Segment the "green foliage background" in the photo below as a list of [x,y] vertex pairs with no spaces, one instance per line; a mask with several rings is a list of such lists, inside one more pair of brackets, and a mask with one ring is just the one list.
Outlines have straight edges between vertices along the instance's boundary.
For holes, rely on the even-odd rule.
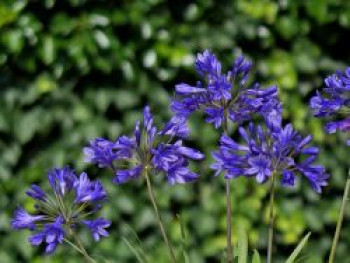
[[[87,170],[91,177],[101,177],[108,191],[110,200],[101,213],[112,221],[111,237],[95,245],[87,233],[83,233],[84,241],[91,252],[118,262],[136,262],[121,238],[135,239],[132,228],[138,233],[151,262],[167,262],[167,256],[149,203],[146,197],[145,181],[140,180],[120,186],[111,185],[112,175],[84,163],[81,149],[91,138],[103,136],[113,139],[124,133],[130,133],[144,105],[149,104],[157,116],[157,122],[162,123],[171,115],[166,109],[175,84],[182,81],[195,82],[197,77],[192,66],[196,53],[206,48],[212,49],[228,68],[236,55],[242,51],[254,61],[255,79],[266,85],[277,83],[284,106],[284,117],[305,133],[314,133],[316,142],[322,149],[321,161],[332,175],[329,185],[321,196],[314,193],[304,179],[299,180],[295,190],[279,189],[277,195],[276,262],[282,262],[292,250],[298,240],[309,230],[313,233],[301,262],[322,263],[328,254],[349,162],[344,139],[334,135],[326,137],[322,129],[322,122],[312,117],[307,102],[317,88],[322,88],[324,76],[338,69],[343,69],[350,64],[349,34],[350,22],[350,1],[343,0],[249,0],[223,1],[205,0],[196,1],[134,0],[1,0],[0,5],[0,225],[0,261],[4,263],[21,262],[81,262],[77,254],[62,245],[53,256],[43,258],[41,249],[32,248],[27,241],[29,231],[13,232],[10,228],[10,219],[15,208],[20,203],[30,209],[33,204],[24,194],[32,182],[46,184],[46,171],[52,167],[71,164],[79,171]],[[188,227],[191,262],[219,262],[225,247],[225,203],[223,178],[213,178],[208,166],[209,159],[200,165],[201,179],[192,185],[169,187],[162,178],[154,178],[157,198],[168,226],[168,231],[176,247],[180,247],[180,227],[174,216],[179,214]],[[248,230],[250,247],[265,253],[267,241],[267,185],[258,186],[253,180],[239,179],[232,181],[234,240],[237,240],[237,224],[243,225]],[[191,118],[192,142],[208,154],[216,145],[218,134],[210,125],[204,123],[200,114]],[[350,208],[348,211],[338,251],[338,262],[350,263]]]

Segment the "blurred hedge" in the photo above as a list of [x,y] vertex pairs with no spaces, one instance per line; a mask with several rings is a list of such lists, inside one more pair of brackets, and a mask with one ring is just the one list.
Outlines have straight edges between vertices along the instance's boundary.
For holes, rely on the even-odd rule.
[[[339,0],[278,1],[266,0],[209,1],[119,0],[115,1],[101,0],[2,0],[0,4],[0,178],[1,185],[0,204],[0,262],[78,262],[77,255],[61,247],[53,257],[42,257],[42,251],[31,247],[26,240],[29,233],[11,231],[9,223],[14,208],[21,202],[28,208],[33,205],[25,196],[25,191],[32,182],[44,183],[47,169],[71,163],[78,171],[87,170],[91,176],[100,176],[108,189],[111,200],[103,211],[104,215],[113,220],[110,237],[95,246],[86,232],[84,240],[92,251],[117,262],[136,262],[121,237],[134,238],[132,227],[139,235],[152,262],[167,262],[166,252],[161,241],[142,180],[117,187],[111,184],[112,175],[89,166],[83,162],[81,148],[94,136],[105,136],[112,139],[121,134],[130,132],[144,105],[150,104],[160,123],[165,121],[171,114],[165,111],[175,83],[182,81],[196,82],[197,77],[192,69],[195,53],[206,48],[213,49],[228,67],[236,55],[242,51],[254,61],[256,79],[266,85],[275,83],[279,85],[286,121],[292,121],[300,130],[314,134],[316,141],[323,149],[321,158],[332,176],[331,183],[322,196],[314,194],[303,179],[294,190],[280,189],[277,196],[278,215],[277,222],[276,251],[281,259],[290,252],[297,240],[308,230],[312,231],[311,241],[304,254],[304,262],[318,263],[328,254],[349,160],[340,138],[324,135],[321,122],[312,117],[307,106],[310,96],[322,85],[323,77],[337,69],[343,69],[350,64],[350,52],[348,39],[350,24],[350,2]],[[155,178],[158,198],[175,244],[180,242],[179,226],[174,217],[178,213],[186,223],[190,234],[189,246],[192,262],[219,262],[225,247],[225,204],[223,178],[213,178],[207,169],[209,160],[201,165],[202,178],[194,185],[169,187],[162,178]],[[233,224],[243,224],[249,232],[250,246],[265,253],[267,232],[266,221],[267,186],[257,186],[255,182],[243,179],[233,180]],[[193,143],[208,153],[214,148],[218,137],[215,130],[204,123],[199,115],[191,119]],[[350,236],[350,208],[337,255],[344,263],[349,262]]]

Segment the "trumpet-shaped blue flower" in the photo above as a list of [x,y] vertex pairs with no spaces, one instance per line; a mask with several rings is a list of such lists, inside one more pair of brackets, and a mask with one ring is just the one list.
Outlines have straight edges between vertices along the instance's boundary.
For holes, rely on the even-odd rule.
[[15,212],[14,217],[11,221],[12,228],[17,230],[22,229],[29,229],[34,230],[36,226],[35,223],[38,221],[42,220],[45,216],[43,215],[31,215],[21,207],[18,207],[16,211]]
[[62,169],[57,169],[57,168],[50,171],[49,171],[48,175],[48,179],[51,186],[54,192],[59,195],[63,196],[72,189],[77,178],[76,177],[73,170],[72,171],[69,167],[65,167]]
[[339,130],[340,131],[345,132],[349,132],[350,130],[350,118],[346,118],[346,119],[339,121],[332,122],[328,122],[325,126],[325,130],[326,130],[328,134],[329,132],[330,134],[334,133]]
[[250,72],[252,65],[251,61],[245,60],[243,56],[239,56],[234,62],[231,70],[225,73],[221,73],[221,64],[213,53],[207,50],[203,53],[198,55],[196,61],[196,69],[198,73],[203,79],[203,81],[198,81],[194,87],[183,82],[175,86],[176,96],[171,105],[172,111],[178,116],[187,118],[192,113],[198,110],[203,110],[206,115],[206,122],[213,123],[216,128],[220,127],[226,116],[236,123],[240,123],[251,119],[254,114],[261,114],[267,122],[277,128],[275,116],[279,116],[282,109],[277,97],[277,88],[274,86],[262,90],[258,84],[248,87],[246,81]]
[[30,187],[32,188],[26,192],[27,195],[34,199],[38,200],[43,201],[45,202],[46,198],[47,197],[45,193],[40,187],[40,186],[34,184]]
[[46,247],[45,252],[46,254],[50,254],[54,252],[58,244],[61,244],[66,234],[63,228],[64,219],[60,216],[56,218],[56,220],[52,223],[48,223],[44,225],[43,230],[33,235],[29,238],[29,242],[34,246],[38,246],[44,242],[46,243]]
[[75,201],[78,203],[103,201],[106,197],[106,193],[100,181],[96,181],[94,182],[90,181],[86,173],[82,173],[79,178],[75,183],[76,196]]
[[84,150],[85,159],[87,162],[91,162],[98,163],[101,168],[105,167],[109,167],[113,162],[117,156],[114,148],[114,144],[111,142],[103,138],[95,138],[97,139],[91,141],[90,143],[90,147],[85,147]]
[[11,224],[13,229],[29,229],[36,232],[29,238],[30,243],[35,246],[46,243],[46,253],[50,253],[54,252],[58,244],[61,244],[67,233],[76,229],[79,224],[88,226],[89,229],[94,237],[96,236],[96,227],[101,236],[107,236],[105,231],[100,230],[100,227],[106,228],[110,224],[108,220],[99,218],[97,222],[103,222],[103,224],[95,227],[91,227],[85,222],[95,222],[87,220],[101,208],[101,203],[106,197],[106,193],[102,185],[99,181],[90,181],[86,173],[82,173],[78,178],[73,170],[68,167],[63,168],[50,170],[48,174],[48,178],[53,194],[45,193],[39,186],[34,184],[26,193],[30,197],[36,201],[35,206],[35,212],[32,216],[20,206],[15,212]]
[[106,237],[110,234],[104,229],[107,228],[111,225],[111,222],[102,218],[99,218],[95,220],[85,220],[84,223],[90,230],[91,233],[95,241],[99,241],[101,237]]
[[[338,115],[339,117],[344,116],[347,118],[336,121],[329,122],[325,125],[325,129],[327,133],[334,133],[337,131],[346,132],[350,131],[350,67],[343,72],[339,71],[329,76],[325,80],[325,86],[321,92],[317,91],[316,96],[312,97],[310,101],[310,106],[313,111],[314,116],[321,118]],[[347,141],[348,145],[350,145],[350,140]]]
[[277,130],[267,126],[265,130],[260,126],[254,126],[251,122],[247,130],[242,127],[239,128],[239,132],[245,144],[240,144],[235,141],[226,135],[222,135],[219,150],[213,153],[215,162],[211,167],[217,171],[216,176],[223,171],[226,179],[235,178],[239,176],[255,177],[258,183],[263,183],[268,180],[271,176],[279,174],[283,176],[281,182],[283,186],[294,186],[295,178],[296,173],[300,173],[308,179],[312,187],[316,192],[320,193],[322,187],[327,185],[328,176],[323,166],[313,164],[317,157],[318,153],[318,147],[308,146],[312,139],[312,136],[303,137],[293,129],[291,123]]
[[[200,160],[204,158],[203,154],[196,150],[182,145],[183,143],[182,139],[187,137],[189,133],[185,118],[177,116],[173,117],[160,131],[154,124],[153,117],[148,106],[144,108],[143,117],[143,123],[137,121],[134,132],[133,137],[121,136],[114,142],[106,143],[106,150],[98,148],[103,152],[109,152],[111,149],[115,157],[108,166],[114,170],[115,174],[113,182],[119,184],[124,183],[132,179],[136,179],[147,169],[157,172],[163,172],[166,176],[170,184],[191,182],[199,176],[188,169],[189,160]],[[87,156],[87,160],[96,164],[101,168],[101,158],[91,158]],[[92,142],[89,147],[84,149],[84,153],[96,152],[93,146],[97,144]]]

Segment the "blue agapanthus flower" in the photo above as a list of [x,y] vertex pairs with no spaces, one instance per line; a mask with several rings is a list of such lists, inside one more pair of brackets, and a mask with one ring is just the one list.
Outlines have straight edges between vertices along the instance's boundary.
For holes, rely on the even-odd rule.
[[13,229],[29,229],[36,232],[29,238],[30,243],[35,246],[45,243],[46,247],[45,252],[49,254],[55,251],[56,247],[64,241],[64,237],[69,239],[69,232],[76,229],[77,225],[86,225],[90,231],[94,239],[98,241],[100,236],[107,236],[108,234],[105,228],[109,227],[111,222],[101,218],[94,220],[90,218],[101,208],[101,204],[106,198],[106,192],[99,181],[90,181],[86,173],[81,173],[78,178],[73,170],[68,167],[51,170],[48,174],[48,179],[52,189],[52,194],[45,193],[40,186],[33,184],[26,194],[36,201],[34,215],[30,214],[21,207],[18,207],[14,214],[11,224]]
[[[311,98],[310,102],[310,106],[313,111],[315,117],[323,118],[337,115],[341,120],[328,122],[325,126],[326,133],[334,133],[337,131],[346,132],[350,132],[350,67],[343,72],[338,71],[334,74],[328,76],[325,80],[326,87],[323,88],[321,93],[318,91],[315,96]],[[350,140],[348,140],[346,144],[350,145]]]
[[278,175],[282,175],[281,184],[284,186],[294,186],[296,173],[300,173],[308,179],[312,187],[316,192],[320,193],[322,187],[327,185],[328,175],[325,171],[324,166],[313,164],[318,155],[318,148],[313,146],[309,146],[313,136],[303,137],[293,129],[291,123],[277,130],[266,127],[256,126],[250,123],[248,129],[239,128],[239,133],[244,141],[243,145],[238,143],[226,135],[222,135],[219,150],[213,153],[215,163],[210,167],[216,170],[217,175],[224,171],[225,179],[231,179],[240,176],[255,177],[258,183],[263,183],[269,179],[273,174]]
[[109,227],[111,223],[107,220],[102,218],[99,218],[95,220],[85,220],[84,223],[90,230],[95,241],[99,241],[101,237],[106,237],[110,234],[104,229]]
[[197,82],[195,86],[184,83],[176,85],[176,96],[171,103],[171,110],[178,116],[187,118],[192,113],[198,110],[203,110],[206,115],[206,122],[213,123],[216,128],[220,127],[226,116],[236,123],[240,123],[251,119],[254,114],[261,114],[270,125],[275,126],[276,116],[280,116],[282,108],[277,96],[277,86],[272,86],[266,89],[262,89],[259,84],[255,84],[251,87],[247,86],[246,82],[252,66],[251,61],[245,60],[243,56],[239,56],[234,62],[231,69],[227,73],[222,73],[221,68],[221,64],[213,53],[207,50],[202,53],[198,54],[196,61],[196,70],[203,80]]
[[123,136],[119,137],[116,141],[110,141],[100,138],[91,141],[89,146],[84,149],[85,161],[97,164],[100,167],[111,167],[115,173],[113,181],[118,184],[137,178],[147,169],[154,173],[161,172],[165,174],[170,184],[191,182],[199,176],[190,170],[188,166],[190,160],[200,160],[204,158],[203,154],[197,150],[184,146],[182,140],[188,136],[189,132],[185,118],[178,116],[173,117],[159,132],[157,128],[153,123],[153,117],[148,106],[144,108],[143,117],[143,123],[137,121],[133,137]]

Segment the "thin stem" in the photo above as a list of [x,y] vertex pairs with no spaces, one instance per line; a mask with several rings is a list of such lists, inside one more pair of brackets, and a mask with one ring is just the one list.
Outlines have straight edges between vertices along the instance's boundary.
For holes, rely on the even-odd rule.
[[274,206],[275,186],[275,173],[272,174],[272,179],[270,187],[270,193],[269,212],[269,233],[268,246],[267,259],[267,263],[271,263],[272,261],[272,254],[274,227]]
[[83,251],[73,243],[67,239],[66,238],[62,239],[68,244],[71,246],[80,253],[83,254]]
[[179,221],[181,234],[182,240],[183,241],[181,245],[182,247],[183,256],[184,262],[189,262],[187,246],[186,246],[185,242],[187,239],[187,237],[185,227],[183,224],[179,215],[177,215],[177,217]]
[[68,227],[69,234],[72,236],[75,242],[75,244],[72,243],[67,240],[64,240],[80,253],[83,255],[86,263],[96,263],[96,261],[91,257],[90,257],[85,248],[82,242],[76,233],[70,228],[72,227]]
[[169,257],[170,257],[172,263],[176,263],[177,262],[172,248],[170,244],[163,224],[162,219],[157,206],[153,190],[150,179],[149,178],[147,169],[145,169],[145,175],[148,191],[150,200],[152,203],[154,210],[156,214],[158,224],[162,234],[164,241],[169,253]]
[[333,263],[334,262],[336,250],[340,235],[341,227],[342,229],[342,224],[344,217],[345,210],[348,199],[350,188],[350,170],[349,170],[347,179],[344,191],[340,212],[337,223],[335,234],[333,240],[332,246],[329,258],[329,263]]
[[232,219],[231,214],[231,198],[230,181],[228,178],[226,181],[226,208],[227,226],[227,262],[230,263],[232,262],[232,255],[233,253],[231,235],[232,237],[232,228],[231,224]]
[[[230,181],[228,178],[226,181],[226,210],[227,230],[227,261],[228,263],[232,263],[232,256],[233,252],[232,245],[232,217],[231,212],[232,214],[231,207],[231,192]],[[227,129],[228,123],[228,113],[226,108],[224,112],[223,129],[226,136],[228,133],[228,127]]]

